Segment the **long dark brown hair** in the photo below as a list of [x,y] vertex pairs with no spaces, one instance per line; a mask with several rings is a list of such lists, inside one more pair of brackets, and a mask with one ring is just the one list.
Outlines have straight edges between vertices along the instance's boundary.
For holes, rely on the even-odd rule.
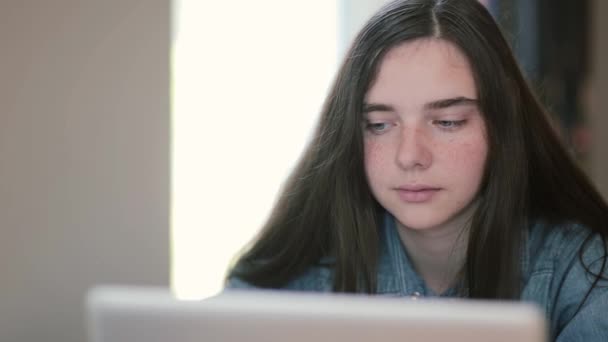
[[[537,219],[558,227],[562,223],[575,222],[590,228],[591,233],[579,252],[579,258],[593,234],[600,234],[606,243],[608,232],[608,206],[570,156],[553,130],[548,117],[527,84],[505,39],[488,11],[475,0],[402,0],[387,4],[364,26],[349,50],[324,105],[314,137],[283,188],[275,207],[258,237],[242,255],[228,274],[260,287],[280,288],[327,256],[333,263],[333,290],[341,292],[375,292],[379,237],[383,210],[371,194],[364,172],[362,118],[363,100],[376,74],[379,63],[387,51],[399,44],[421,38],[443,39],[457,46],[468,58],[476,82],[480,109],[485,119],[489,151],[477,209],[471,221],[466,261],[463,269],[469,298],[511,299],[520,297],[520,243],[524,230]],[[597,283],[606,267],[606,244],[600,273],[594,274]]]

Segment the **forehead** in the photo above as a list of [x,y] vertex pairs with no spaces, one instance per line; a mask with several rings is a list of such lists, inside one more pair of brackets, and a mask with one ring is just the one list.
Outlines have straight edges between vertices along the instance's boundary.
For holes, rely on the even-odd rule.
[[477,93],[474,79],[470,65],[464,54],[453,44],[445,40],[434,38],[421,39],[401,44],[389,50],[380,62],[377,74],[366,95],[366,102],[375,101],[390,101],[400,100],[410,104],[460,96],[475,98]]

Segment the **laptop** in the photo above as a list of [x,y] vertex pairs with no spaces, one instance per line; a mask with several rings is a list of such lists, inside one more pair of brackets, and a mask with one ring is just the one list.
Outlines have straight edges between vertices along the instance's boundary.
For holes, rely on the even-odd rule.
[[288,292],[284,291],[243,291],[231,290],[201,301],[181,301],[174,298],[168,288],[98,287],[88,292],[86,304],[89,342],[208,342],[212,341],[239,342],[368,342],[372,341],[479,342],[493,341],[498,342],[547,342],[547,326],[542,312],[531,304],[516,302],[481,301],[457,299],[410,299],[395,297],[356,295]]

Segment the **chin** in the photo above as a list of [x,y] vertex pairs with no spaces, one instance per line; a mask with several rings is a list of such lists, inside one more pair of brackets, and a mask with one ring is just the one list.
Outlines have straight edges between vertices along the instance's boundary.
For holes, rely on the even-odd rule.
[[434,228],[438,226],[441,222],[434,220],[413,220],[401,219],[395,215],[396,223],[405,228],[413,230],[429,230]]
[[437,227],[438,227],[438,224],[430,223],[420,223],[416,222],[416,223],[405,224],[400,221],[399,222],[401,227],[406,228],[406,229],[419,231],[432,230]]

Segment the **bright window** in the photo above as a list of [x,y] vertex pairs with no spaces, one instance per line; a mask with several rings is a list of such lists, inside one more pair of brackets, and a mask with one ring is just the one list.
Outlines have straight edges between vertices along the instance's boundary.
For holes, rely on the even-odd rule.
[[268,216],[278,190],[306,144],[336,69],[338,49],[338,6],[336,1],[306,1],[260,0],[216,1],[182,0],[174,3],[174,20],[172,54],[172,132],[171,285],[178,297],[188,299],[208,297],[220,290],[226,269],[233,256],[253,237]]

